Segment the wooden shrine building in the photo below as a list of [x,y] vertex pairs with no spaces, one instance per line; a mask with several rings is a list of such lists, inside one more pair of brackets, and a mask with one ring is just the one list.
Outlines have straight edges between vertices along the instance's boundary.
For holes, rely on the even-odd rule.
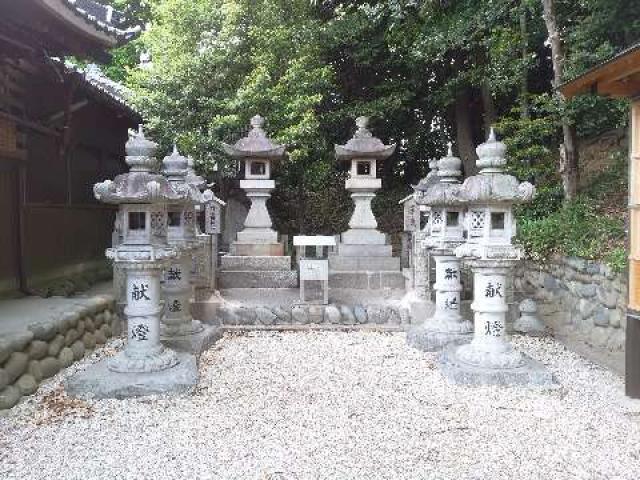
[[625,359],[626,394],[634,398],[640,398],[640,42],[560,87],[562,94],[569,98],[582,93],[591,93],[621,98],[631,99],[630,125],[629,194],[630,223],[629,230],[629,294],[626,333]]
[[124,171],[124,147],[128,130],[141,121],[138,114],[126,104],[122,87],[103,76],[94,65],[83,70],[64,64],[64,57],[72,56],[90,62],[109,59],[108,50],[126,42],[135,36],[138,29],[125,28],[123,16],[111,8],[89,0],[0,0],[0,297],[28,294],[61,294],[74,290],[73,279],[84,285],[96,279],[100,271],[105,271],[104,249],[110,244],[114,210],[95,201],[92,191],[93,184]]

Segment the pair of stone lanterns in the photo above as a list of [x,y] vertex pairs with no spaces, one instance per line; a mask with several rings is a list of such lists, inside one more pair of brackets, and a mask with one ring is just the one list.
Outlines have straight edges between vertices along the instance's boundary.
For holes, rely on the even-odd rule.
[[[514,349],[506,336],[506,316],[508,309],[506,298],[507,276],[522,255],[521,249],[511,244],[515,232],[515,220],[512,209],[515,204],[531,201],[535,193],[535,187],[528,182],[520,183],[515,177],[504,173],[506,146],[497,140],[492,130],[487,142],[477,147],[479,173],[460,183],[461,171],[461,160],[453,156],[451,151],[437,163],[437,181],[416,190],[416,203],[430,209],[429,221],[426,229],[428,236],[421,247],[431,252],[436,264],[435,298],[436,308],[434,315],[408,333],[408,343],[425,351],[437,351],[442,349],[441,368],[445,375],[458,383],[549,386],[553,384],[553,377],[542,365]],[[474,313],[474,325],[460,315],[461,260],[473,270],[473,300],[471,307]]]
[[[90,394],[98,398],[135,396],[159,393],[189,391],[197,382],[198,375],[194,353],[198,353],[213,341],[215,333],[212,327],[206,327],[191,317],[190,306],[193,289],[191,281],[192,253],[197,246],[195,205],[203,201],[199,187],[204,182],[201,178],[189,173],[188,160],[175,150],[163,160],[164,175],[155,172],[157,144],[145,138],[141,128],[138,133],[132,135],[126,145],[126,162],[131,171],[93,186],[97,200],[118,205],[122,239],[119,244],[107,250],[107,256],[126,274],[126,305],[124,309],[127,327],[126,345],[123,351],[75,375],[68,382],[68,391],[73,394]],[[173,347],[168,349],[160,340]]]

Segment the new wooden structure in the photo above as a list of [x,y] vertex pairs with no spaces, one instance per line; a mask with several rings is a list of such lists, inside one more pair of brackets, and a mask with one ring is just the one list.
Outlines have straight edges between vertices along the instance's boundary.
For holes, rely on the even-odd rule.
[[626,355],[626,394],[633,398],[640,398],[640,42],[605,62],[588,71],[579,77],[561,86],[560,90],[567,98],[583,93],[592,93],[615,97],[629,98],[631,102],[630,129],[629,196],[630,221],[629,236],[629,292],[625,349]]
[[82,273],[104,259],[104,248],[110,244],[114,213],[112,208],[100,205],[93,199],[92,184],[126,170],[123,161],[127,130],[140,122],[140,118],[120,96],[116,85],[94,72],[86,73],[65,65],[58,57],[72,55],[89,60],[109,58],[107,50],[132,38],[137,30],[125,28],[123,18],[115,11],[90,0],[0,0],[0,296],[32,292],[49,283]]

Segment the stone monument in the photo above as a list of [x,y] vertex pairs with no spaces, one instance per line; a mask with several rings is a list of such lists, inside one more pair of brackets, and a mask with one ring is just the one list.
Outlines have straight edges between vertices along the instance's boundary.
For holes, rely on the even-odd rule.
[[67,384],[67,390],[73,395],[90,394],[98,398],[118,398],[151,394],[188,391],[196,385],[198,377],[195,357],[187,353],[178,353],[162,345],[160,341],[160,319],[162,308],[160,280],[164,269],[178,256],[178,252],[167,244],[167,203],[181,201],[186,197],[184,192],[176,191],[163,176],[152,171],[156,162],[154,155],[157,145],[145,138],[141,128],[138,133],[131,136],[126,145],[126,162],[130,168],[130,172],[119,175],[112,181],[107,180],[94,186],[95,197],[102,202],[119,205],[122,231],[122,240],[120,244],[107,250],[107,257],[113,260],[126,275],[126,306],[124,310],[127,321],[127,333],[125,349],[113,357],[105,359],[72,377]]
[[163,172],[173,190],[180,194],[179,200],[169,202],[167,206],[167,236],[169,245],[175,247],[178,253],[177,257],[169,262],[164,272],[164,280],[162,286],[165,308],[161,325],[162,342],[176,350],[192,352],[198,355],[212,344],[219,336],[217,329],[208,325],[204,325],[198,320],[192,319],[191,306],[194,295],[194,286],[192,278],[194,267],[194,256],[201,251],[201,239],[197,237],[198,230],[196,214],[196,206],[203,202],[203,195],[198,188],[206,185],[203,179],[188,170],[188,159],[180,154],[175,146],[173,152],[163,159]]
[[351,194],[355,207],[349,223],[349,230],[341,234],[337,254],[329,256],[330,287],[375,289],[386,288],[404,288],[404,277],[401,271],[399,258],[392,256],[392,247],[386,243],[386,236],[377,230],[377,223],[371,208],[371,203],[377,190],[381,189],[381,180],[376,177],[377,162],[387,159],[395,150],[395,145],[385,145],[368,130],[369,118],[360,116],[356,121],[357,130],[352,138],[344,145],[335,145],[336,158],[340,161],[350,163],[350,174],[344,185]]
[[457,383],[484,385],[528,385],[542,387],[550,387],[554,385],[552,374],[540,363],[524,355],[513,347],[506,337],[506,314],[508,310],[506,299],[507,277],[517,261],[522,257],[522,250],[512,244],[512,238],[515,234],[515,220],[512,209],[514,204],[530,201],[536,192],[534,186],[527,182],[521,183],[513,176],[504,173],[506,146],[497,140],[492,129],[488,141],[477,148],[479,174],[466,178],[461,188],[467,204],[466,223],[467,241],[455,249],[456,256],[464,259],[471,268],[474,276],[473,300],[471,307],[474,313],[474,334],[472,342],[460,346],[450,345],[443,350],[440,365],[443,374]]
[[273,143],[267,136],[263,128],[264,120],[261,116],[257,115],[251,119],[251,129],[247,136],[237,141],[233,146],[223,144],[225,151],[234,158],[244,162],[244,179],[240,181],[240,186],[245,192],[251,203],[250,208],[245,220],[243,229],[237,233],[237,239],[231,244],[230,254],[221,257],[220,288],[295,288],[297,284],[297,273],[291,270],[291,256],[284,256],[284,245],[279,242],[278,234],[272,227],[272,222],[266,204],[276,183],[271,177],[273,163],[284,156],[285,146]]
[[454,253],[454,249],[464,242],[463,216],[465,203],[463,198],[459,179],[461,175],[461,160],[453,156],[450,144],[448,154],[438,162],[437,176],[438,180],[427,188],[416,191],[416,202],[420,205],[425,205],[430,209],[429,236],[424,240],[425,250],[429,249],[436,263],[435,300],[435,311],[432,317],[409,331],[407,335],[407,342],[414,347],[427,351],[436,351],[449,344],[462,344],[470,341],[473,326],[471,322],[462,318],[460,311],[462,290],[460,260]]

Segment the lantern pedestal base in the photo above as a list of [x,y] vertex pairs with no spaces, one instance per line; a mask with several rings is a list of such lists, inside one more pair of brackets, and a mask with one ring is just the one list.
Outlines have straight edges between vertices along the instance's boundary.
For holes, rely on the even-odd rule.
[[[428,323],[416,326],[407,332],[407,344],[422,351],[433,352],[439,351],[448,345],[452,345],[456,346],[468,343],[473,339],[472,327],[469,322],[465,322],[450,325],[444,324],[441,325]],[[470,328],[465,328],[468,323]]]
[[522,386],[545,389],[551,389],[560,387],[555,381],[551,372],[541,363],[523,354],[519,366],[511,368],[491,368],[473,365],[467,363],[458,358],[456,353],[459,347],[455,345],[448,345],[442,352],[439,363],[439,368],[442,374],[449,380],[457,384],[477,386],[491,385],[502,386]]
[[187,353],[176,353],[180,361],[174,366],[165,370],[149,373],[120,373],[111,371],[108,367],[108,358],[103,360],[72,376],[65,384],[65,389],[70,396],[77,397],[85,397],[97,399],[114,398],[119,399],[160,394],[178,394],[191,393],[198,381],[198,370],[195,356]]
[[202,324],[202,329],[192,334],[179,336],[161,337],[162,344],[167,347],[178,352],[183,352],[190,353],[198,357],[205,351],[211,347],[217,340],[221,338],[222,334],[221,330],[217,327],[210,325]]

